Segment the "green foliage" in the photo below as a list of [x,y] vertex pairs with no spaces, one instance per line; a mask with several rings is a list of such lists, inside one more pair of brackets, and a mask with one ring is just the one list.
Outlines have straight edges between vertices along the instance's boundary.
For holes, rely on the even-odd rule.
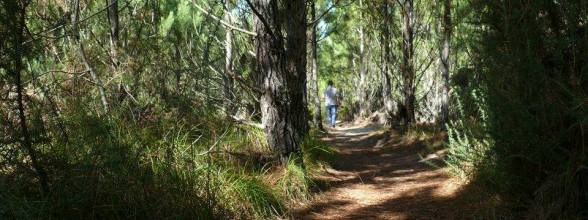
[[333,148],[323,141],[319,139],[320,135],[317,129],[313,128],[306,137],[301,147],[302,151],[303,159],[305,166],[311,166],[311,168],[318,168],[331,162],[335,159],[334,155],[335,157]]
[[[217,17],[230,12],[235,26],[252,30],[251,13],[242,1],[230,1],[231,9],[225,11],[222,5],[211,2],[182,0],[144,1],[133,0],[118,3],[120,29],[118,45],[111,45],[111,27],[102,1],[81,1],[79,34],[71,26],[72,5],[59,1],[32,1],[25,11],[26,35],[21,44],[13,39],[18,4],[8,1],[0,3],[0,38],[12,40],[2,41],[0,68],[0,216],[10,219],[138,218],[261,219],[283,217],[288,203],[294,200],[308,200],[317,183],[313,178],[333,158],[333,150],[318,139],[319,133],[313,129],[303,142],[302,152],[282,167],[276,166],[262,129],[233,122],[225,107],[227,101],[224,78],[225,56],[223,39],[227,30],[224,26],[195,8],[196,3]],[[588,4],[582,0],[555,1],[453,0],[454,36],[451,48],[452,120],[448,125],[447,163],[455,174],[483,186],[500,197],[517,217],[548,219],[584,219],[588,214],[588,157],[586,150],[588,55]],[[340,119],[353,119],[361,102],[370,102],[370,111],[382,109],[382,20],[381,1],[340,1],[320,0],[317,12],[329,10],[319,23],[319,87],[324,90],[327,80],[333,80],[344,97],[339,109]],[[413,18],[415,46],[411,62],[415,64],[415,91],[419,118],[433,121],[438,107],[439,76],[435,62],[440,39],[441,4],[431,1],[415,1]],[[234,114],[254,123],[259,94],[248,86],[260,84],[250,51],[255,51],[251,36],[233,31],[235,85],[229,86],[237,96],[239,111]],[[389,64],[393,102],[401,101],[401,7],[394,1],[389,12],[391,60]],[[31,165],[31,154],[21,147],[22,130],[16,109],[15,74],[22,76],[26,124],[34,150],[50,178],[50,192],[44,196],[40,189],[36,171]],[[409,126],[406,136],[409,141],[422,141],[435,131]],[[368,71],[366,88],[358,88],[358,72],[362,67]],[[359,51],[359,28],[365,36],[365,62],[361,62]],[[17,58],[23,61],[24,69],[19,73],[12,72]],[[101,89],[105,90],[109,111],[101,107]],[[84,46],[87,59],[81,59],[79,44]],[[373,100],[355,95],[363,89]],[[97,75],[90,78],[87,67],[93,68]],[[13,50],[15,42],[24,47],[22,51]],[[105,85],[97,85],[96,76]]]
[[174,11],[171,11],[163,21],[160,26],[159,29],[160,32],[159,33],[161,36],[166,37],[171,29],[173,24],[175,20]]
[[288,200],[293,201],[309,200],[311,198],[313,189],[318,187],[317,183],[312,177],[321,173],[321,172],[328,163],[333,160],[334,153],[332,148],[318,138],[317,130],[313,129],[305,139],[302,145],[302,158],[297,155],[291,157],[288,161],[278,182],[277,187]]
[[[486,115],[488,110],[483,99],[479,96],[480,90],[471,90],[465,91],[461,90],[454,93],[454,99],[456,114],[456,119],[451,122],[447,127],[448,137],[448,146],[449,152],[447,162],[455,174],[463,178],[470,179],[475,179],[476,175],[480,174],[481,170],[491,170],[495,164],[495,158],[491,151],[494,146],[493,141],[487,134],[488,124],[488,119]],[[471,104],[467,108],[464,103]],[[488,177],[488,175],[478,175],[482,177]]]
[[[181,218],[213,219],[218,218],[265,219],[283,215],[287,211],[284,204],[292,200],[309,199],[314,182],[304,167],[317,167],[331,152],[328,146],[318,140],[314,131],[304,143],[305,165],[291,162],[281,170],[275,171],[279,180],[274,186],[267,178],[276,174],[268,173],[269,161],[259,161],[257,155],[271,155],[261,129],[247,125],[224,124],[221,119],[199,112],[184,112],[161,107],[160,113],[149,116],[152,120],[135,122],[124,109],[114,112],[107,118],[88,114],[90,106],[81,106],[75,110],[62,112],[68,138],[57,136],[42,146],[45,164],[52,173],[51,196],[38,198],[33,178],[30,174],[13,176],[0,175],[0,196],[3,201],[10,201],[0,205],[0,213],[10,218],[38,219],[42,216],[53,216],[57,218]],[[226,157],[232,154],[238,153],[238,157]],[[245,156],[245,167],[242,161]]]
[[229,134],[225,140],[224,144],[231,147],[232,150],[242,152],[272,154],[271,150],[267,144],[267,141],[263,129],[247,125],[237,125],[236,130],[238,131]]
[[585,185],[588,175],[584,168],[588,161],[584,148],[586,138],[582,128],[586,123],[586,112],[578,109],[586,104],[578,100],[586,100],[586,81],[587,71],[585,58],[576,59],[571,57],[586,57],[588,39],[581,19],[586,18],[586,4],[579,1],[568,1],[560,3],[549,1],[512,1],[500,8],[496,7],[501,1],[475,1],[469,6],[480,16],[473,18],[484,25],[469,36],[469,43],[472,53],[466,62],[470,62],[456,78],[456,118],[451,124],[449,130],[449,163],[458,173],[484,185],[489,190],[498,194],[512,210],[518,210],[514,215],[545,219],[582,219],[586,214],[584,210],[588,202],[588,196]]
[[[39,190],[36,170],[31,167],[30,154],[19,143],[22,137],[15,103],[14,84],[9,62],[3,56],[0,65],[0,186],[0,217],[10,219],[134,219],[260,219],[277,218],[287,212],[286,204],[292,199],[309,198],[312,180],[305,167],[318,166],[328,148],[314,137],[303,147],[308,155],[303,165],[277,166],[262,129],[232,121],[223,107],[227,101],[223,91],[224,46],[223,41],[227,28],[195,8],[194,4],[198,4],[217,17],[223,17],[223,6],[215,2],[180,0],[146,1],[118,1],[119,43],[111,44],[111,28],[104,2],[80,1],[79,42],[71,24],[73,5],[58,1],[33,1],[25,10],[27,32],[22,59],[25,68],[22,73],[26,122],[34,148],[42,166],[48,171],[50,190],[46,195]],[[244,105],[257,102],[257,95],[244,85],[256,84],[256,74],[249,51],[254,51],[252,37],[234,31],[234,72],[243,80],[232,86],[239,112],[232,113],[254,124],[259,122],[249,118]],[[251,29],[251,13],[243,8],[242,2],[231,1],[229,12],[236,18],[232,21],[235,26]],[[104,90],[104,97],[110,108],[104,111],[99,90]],[[85,59],[80,55],[80,44],[84,47]],[[2,17],[1,24],[10,24],[10,20]],[[88,68],[93,69],[97,76],[90,76]],[[1,6],[0,13],[8,12]],[[2,44],[10,46],[12,40]]]
[[278,183],[278,186],[286,198],[293,201],[302,200],[306,200],[310,199],[310,191],[315,185],[307,170],[303,166],[300,161],[300,158],[290,158],[285,167],[284,173]]
[[278,192],[257,178],[253,177],[241,176],[243,177],[238,177],[227,186],[228,190],[224,190],[229,192],[226,200],[228,201],[237,200],[231,203],[236,206],[246,206],[244,207],[250,210],[243,210],[251,212],[251,215],[259,219],[266,219],[276,215],[281,216],[285,211],[285,207],[282,200],[279,196]]
[[[55,148],[45,148],[46,164],[53,172],[51,194],[47,197],[31,197],[30,192],[35,190],[34,185],[13,183],[30,181],[30,176],[0,176],[0,196],[5,203],[0,204],[0,213],[10,218],[38,219],[42,216],[53,216],[57,218],[83,218],[87,217],[102,218],[192,218],[207,219],[223,217],[264,219],[283,215],[286,209],[284,203],[290,200],[309,199],[313,181],[299,164],[291,162],[280,172],[279,181],[274,187],[266,181],[267,169],[252,169],[228,162],[226,157],[216,156],[220,149],[236,152],[258,148],[265,139],[259,129],[247,126],[222,128],[217,118],[194,118],[173,116],[160,118],[151,125],[126,123],[122,112],[108,119],[89,117],[80,111],[65,120],[69,128],[77,130],[69,138],[69,145],[60,145],[61,140],[54,140]],[[307,151],[312,158],[320,158],[318,151],[324,152],[327,146],[317,145]],[[184,118],[181,122],[174,118]],[[319,142],[315,140],[313,146]]]

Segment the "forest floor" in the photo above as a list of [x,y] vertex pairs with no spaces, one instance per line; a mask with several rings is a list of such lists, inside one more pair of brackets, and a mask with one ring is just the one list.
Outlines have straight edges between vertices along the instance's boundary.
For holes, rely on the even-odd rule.
[[488,198],[482,198],[476,189],[454,178],[448,174],[448,169],[443,167],[442,158],[443,151],[433,153],[427,152],[426,145],[418,141],[406,141],[396,131],[387,131],[375,125],[357,125],[347,124],[342,127],[330,130],[323,139],[336,148],[338,154],[331,168],[327,168],[319,180],[325,182],[327,186],[319,192],[313,200],[294,209],[292,215],[293,219],[456,219],[471,218],[474,210],[478,210],[488,204]]

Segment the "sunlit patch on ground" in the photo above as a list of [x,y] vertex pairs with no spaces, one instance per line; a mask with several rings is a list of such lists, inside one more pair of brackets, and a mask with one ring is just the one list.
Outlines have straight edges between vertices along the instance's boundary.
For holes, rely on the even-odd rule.
[[379,127],[372,125],[351,125],[330,130],[325,140],[336,147],[340,158],[333,165],[333,169],[327,169],[322,179],[331,186],[318,195],[313,201],[294,210],[293,219],[451,219],[468,217],[466,205],[460,197],[466,186],[447,174],[446,169],[442,167],[438,168],[428,165],[428,163],[442,164],[441,160],[445,152],[438,151],[422,156],[418,155],[428,146],[412,141],[407,141],[394,132],[387,132]]

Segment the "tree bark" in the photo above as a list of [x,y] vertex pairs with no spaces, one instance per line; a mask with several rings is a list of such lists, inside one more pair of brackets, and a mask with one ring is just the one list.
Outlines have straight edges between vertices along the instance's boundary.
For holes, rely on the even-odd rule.
[[[306,80],[306,9],[304,0],[254,0],[253,3],[247,0],[255,13],[254,23],[256,34],[256,49],[257,69],[263,77],[263,92],[261,99],[262,120],[268,143],[279,155],[281,161],[285,162],[294,153],[300,152],[300,146],[308,128],[305,98]],[[279,10],[281,2],[284,11],[288,11],[288,19],[281,19]],[[282,28],[286,29],[287,37],[282,37]]]
[[307,28],[306,21],[307,14],[306,9],[306,0],[284,0],[285,7],[285,11],[291,12],[292,17],[286,21],[287,25],[286,31],[287,35],[286,54],[285,52],[288,62],[288,82],[292,101],[291,108],[293,120],[298,132],[298,136],[302,138],[307,134],[308,128],[308,123],[307,92],[306,82],[307,82],[306,74],[307,58],[307,37],[306,32]]
[[448,122],[449,112],[449,77],[450,63],[449,57],[452,32],[451,7],[451,0],[443,0],[444,7],[443,20],[443,40],[442,47],[440,51],[440,61],[441,59],[440,71],[442,76],[441,101],[441,117],[439,121],[440,125],[444,128],[446,123]]
[[413,57],[414,53],[413,37],[414,39],[413,23],[412,19],[413,15],[413,0],[404,0],[402,5],[403,9],[402,16],[402,33],[403,37],[402,50],[403,56],[401,68],[403,79],[403,112],[402,116],[405,123],[410,124],[414,123],[416,119],[415,114],[415,91],[414,84],[415,78]]
[[394,108],[392,98],[391,83],[390,74],[390,70],[389,66],[391,61],[390,36],[390,6],[388,0],[384,0],[382,6],[382,34],[381,38],[382,50],[382,64],[381,62],[382,70],[382,78],[383,98],[385,114],[389,120],[394,112]]
[[[318,23],[313,23],[310,29],[310,37],[311,44],[310,57],[311,61],[310,72],[310,81],[311,91],[314,97],[313,102],[314,100],[315,113],[314,111],[313,121],[316,127],[320,130],[324,130],[322,123],[322,119],[321,110],[322,109],[318,84],[318,67],[317,44],[318,44],[317,40],[316,25]],[[316,17],[316,0],[313,0],[311,8],[311,21],[315,21]]]

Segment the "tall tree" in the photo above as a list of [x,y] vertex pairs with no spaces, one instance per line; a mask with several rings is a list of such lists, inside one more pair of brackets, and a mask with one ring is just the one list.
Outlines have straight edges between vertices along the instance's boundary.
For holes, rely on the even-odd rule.
[[316,21],[316,0],[312,0],[311,11],[311,27],[309,28],[310,44],[311,49],[310,50],[310,85],[313,98],[313,102],[315,109],[313,120],[315,126],[321,130],[325,129],[322,126],[321,103],[319,90],[318,83],[318,59],[317,48],[318,44],[317,37],[317,27],[318,21]]
[[[359,37],[359,80],[358,95],[360,103],[360,116],[364,117],[368,114],[370,101],[369,103],[367,89],[367,81],[368,69],[367,65],[368,65],[365,47],[365,43],[366,39],[363,24],[359,23],[359,27],[358,31]],[[359,0],[360,16],[360,21],[364,20],[363,19],[363,0]]]
[[2,46],[8,46],[6,50],[10,60],[7,64],[5,68],[10,76],[12,76],[16,94],[16,103],[18,112],[18,116],[21,135],[20,142],[22,147],[28,154],[32,166],[37,175],[43,194],[49,193],[49,182],[47,172],[40,162],[37,151],[34,149],[31,137],[27,123],[27,114],[25,113],[26,107],[24,97],[26,93],[22,78],[23,64],[23,58],[25,55],[25,46],[24,42],[26,30],[26,11],[29,1],[9,0],[2,3],[4,10],[0,10],[0,15],[2,15],[2,27],[7,27],[0,29],[3,32],[7,29],[7,33],[2,33],[2,36],[6,36],[6,42],[2,42]]
[[449,60],[450,48],[452,32],[451,7],[451,0],[443,0],[443,17],[442,21],[443,35],[443,39],[442,46],[440,49],[440,62],[441,60],[440,71],[442,76],[441,101],[441,117],[439,123],[444,127],[448,120],[449,112],[449,75],[450,65]]
[[[300,146],[303,138],[306,134],[308,129],[307,118],[307,112],[305,100],[306,90],[306,0],[257,0],[251,1],[247,0],[255,15],[254,20],[254,27],[257,34],[255,41],[256,48],[257,70],[263,77],[263,84],[261,101],[262,120],[268,143],[279,155],[283,163],[294,153],[300,152]],[[283,11],[288,11],[288,19],[284,18]],[[282,35],[285,31],[286,36]]]
[[402,34],[403,38],[402,45],[402,52],[403,56],[402,60],[401,69],[403,81],[403,105],[402,103],[403,110],[402,112],[403,120],[408,124],[414,123],[416,119],[415,116],[415,89],[414,85],[415,77],[415,71],[413,58],[414,56],[414,34],[413,25],[414,7],[413,0],[402,0],[402,10],[401,14],[402,20]]

